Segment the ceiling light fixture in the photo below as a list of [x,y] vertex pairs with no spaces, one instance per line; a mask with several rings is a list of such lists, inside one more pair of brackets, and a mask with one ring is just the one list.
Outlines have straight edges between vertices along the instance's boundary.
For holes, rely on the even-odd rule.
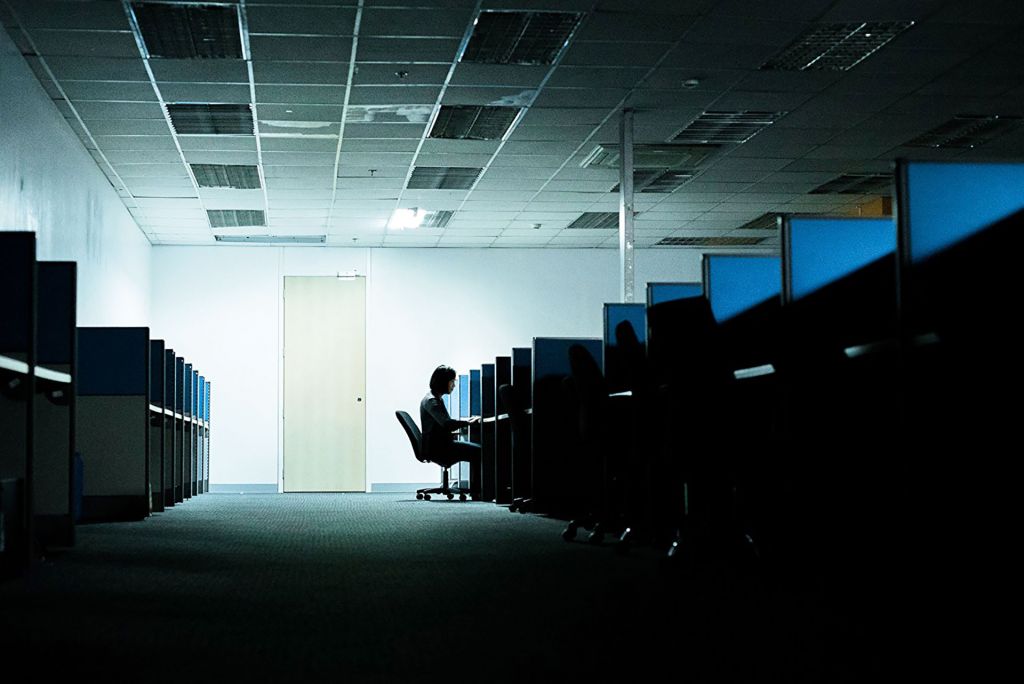
[[388,224],[388,228],[401,230],[418,228],[422,223],[426,215],[426,211],[416,207],[411,208],[399,208],[395,210]]

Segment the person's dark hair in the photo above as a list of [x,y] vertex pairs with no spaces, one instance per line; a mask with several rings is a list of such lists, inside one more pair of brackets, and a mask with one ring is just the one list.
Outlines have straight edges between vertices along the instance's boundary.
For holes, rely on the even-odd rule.
[[456,374],[455,370],[445,365],[440,365],[433,372],[430,379],[429,385],[431,393],[436,396],[441,395],[446,393],[448,388],[448,383],[456,378]]

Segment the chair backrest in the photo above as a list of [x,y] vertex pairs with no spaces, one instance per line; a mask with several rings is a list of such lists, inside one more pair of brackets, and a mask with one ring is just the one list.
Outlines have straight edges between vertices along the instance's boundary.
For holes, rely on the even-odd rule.
[[428,462],[421,457],[421,434],[418,427],[410,415],[404,411],[399,410],[394,413],[409,438],[416,459],[422,462]]

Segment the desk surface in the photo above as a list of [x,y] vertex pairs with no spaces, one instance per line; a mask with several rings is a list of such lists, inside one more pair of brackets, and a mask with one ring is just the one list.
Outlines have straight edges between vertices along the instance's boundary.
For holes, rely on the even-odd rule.
[[24,375],[28,375],[29,371],[28,363],[2,355],[0,355],[0,368]]

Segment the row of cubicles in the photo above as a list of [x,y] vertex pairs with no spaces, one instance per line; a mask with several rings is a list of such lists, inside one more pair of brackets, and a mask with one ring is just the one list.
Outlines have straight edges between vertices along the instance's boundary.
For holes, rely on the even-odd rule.
[[140,519],[209,490],[210,440],[210,383],[161,340],[152,339],[146,327],[77,327],[77,265],[73,262],[49,262],[36,260],[36,235],[31,232],[0,232],[0,384],[0,551],[5,575],[15,574],[46,549],[74,545],[76,523]]
[[[451,415],[483,417],[468,436],[483,445],[483,462],[469,475],[479,499],[515,505],[522,497],[545,500],[544,510],[582,519],[606,517],[609,527],[679,530],[695,503],[707,502],[705,513],[772,547],[792,551],[811,538],[873,545],[921,534],[909,528],[937,517],[967,521],[1008,519],[1005,467],[998,465],[1015,423],[1015,403],[1002,397],[1021,380],[1013,325],[1019,288],[1012,265],[1024,231],[1024,164],[899,162],[895,163],[895,218],[859,218],[781,215],[782,255],[704,255],[702,282],[649,284],[646,303],[605,304],[603,339],[534,338],[532,348],[516,348],[462,377],[448,403]],[[577,353],[574,369],[570,347],[580,345],[600,368],[591,383]],[[605,397],[597,409],[581,400],[596,385]],[[565,411],[566,387],[575,383],[576,407]],[[532,421],[517,431],[509,414]],[[514,393],[496,391],[507,383]]]

